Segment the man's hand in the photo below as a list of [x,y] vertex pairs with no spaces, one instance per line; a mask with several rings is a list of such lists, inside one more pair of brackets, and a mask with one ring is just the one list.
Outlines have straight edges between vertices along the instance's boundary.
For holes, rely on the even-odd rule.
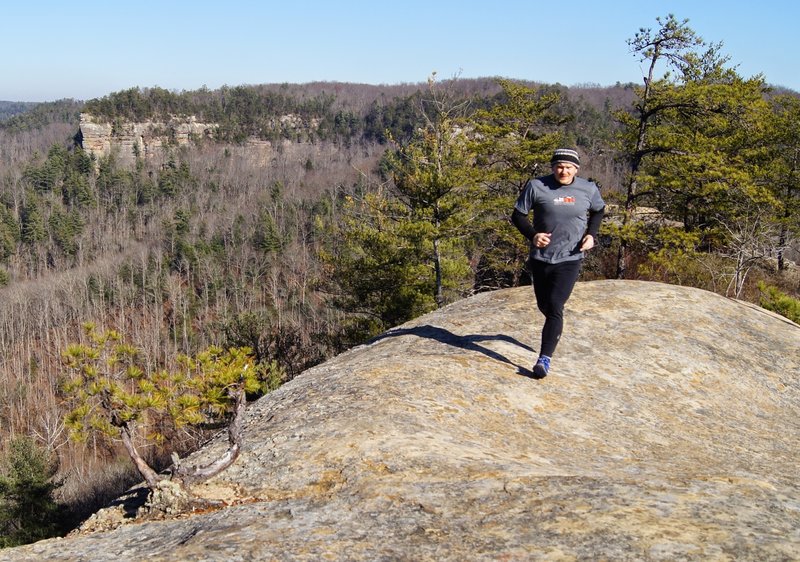
[[580,251],[585,251],[589,250],[593,248],[595,244],[594,237],[590,234],[586,234],[582,240],[580,248]]
[[550,244],[551,233],[536,233],[533,238],[533,243],[534,247],[539,248],[543,248]]

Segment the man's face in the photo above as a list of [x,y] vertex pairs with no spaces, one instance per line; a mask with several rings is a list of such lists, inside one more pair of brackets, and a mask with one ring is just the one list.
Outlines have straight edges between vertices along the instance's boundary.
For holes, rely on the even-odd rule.
[[556,179],[560,184],[565,185],[571,184],[579,169],[573,164],[566,162],[557,162],[552,167],[553,173]]

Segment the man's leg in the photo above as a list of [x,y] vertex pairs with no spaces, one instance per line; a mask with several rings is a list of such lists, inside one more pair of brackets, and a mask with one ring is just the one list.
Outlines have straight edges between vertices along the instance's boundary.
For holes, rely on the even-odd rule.
[[549,270],[547,276],[549,288],[549,296],[544,314],[546,318],[542,333],[542,339],[541,354],[551,357],[554,353],[563,331],[563,314],[565,304],[569,298],[580,273],[581,261],[576,260],[554,264],[549,264]]

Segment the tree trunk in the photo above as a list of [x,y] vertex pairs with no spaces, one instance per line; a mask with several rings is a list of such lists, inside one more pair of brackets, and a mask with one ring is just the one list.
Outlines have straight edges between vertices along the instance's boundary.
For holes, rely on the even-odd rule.
[[243,437],[242,434],[244,416],[246,408],[246,394],[243,385],[237,391],[235,397],[236,402],[235,405],[233,418],[228,427],[228,436],[229,446],[225,453],[217,460],[204,467],[198,467],[184,468],[180,466],[176,466],[175,472],[177,476],[190,480],[202,480],[214,476],[233,464],[240,454]]
[[[786,267],[785,263],[784,250],[786,246],[788,235],[788,230],[784,223],[782,224],[780,229],[778,250],[777,255],[777,270],[782,273]],[[788,211],[785,215],[788,215]]]
[[435,281],[435,300],[438,308],[444,306],[444,299],[442,283],[442,274],[441,257],[439,249],[439,240],[434,238],[433,243],[434,259]]
[[139,454],[133,443],[132,429],[129,423],[127,422],[120,427],[122,441],[129,455],[133,461],[137,469],[145,480],[149,488],[153,490],[161,479],[158,475]]

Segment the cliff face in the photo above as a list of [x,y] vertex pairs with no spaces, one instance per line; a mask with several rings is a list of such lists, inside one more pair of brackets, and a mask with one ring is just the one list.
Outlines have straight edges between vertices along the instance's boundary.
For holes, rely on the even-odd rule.
[[[98,159],[115,152],[120,163],[129,166],[133,165],[137,154],[143,159],[159,162],[165,160],[170,147],[183,147],[197,141],[214,138],[218,124],[198,122],[195,117],[175,117],[165,122],[105,122],[88,113],[81,113],[80,120],[81,147],[86,151],[95,155]],[[224,146],[230,153],[256,166],[271,166],[281,154],[302,164],[305,158],[314,158],[324,162],[353,157],[345,151],[338,155],[334,146],[324,146],[320,143],[295,142],[287,138],[274,142],[250,137],[244,143]],[[290,131],[316,128],[319,124],[318,119],[306,124],[293,115],[287,115],[275,120],[275,127]]]
[[[700,290],[645,282],[601,281],[578,284],[567,306],[566,330],[549,376],[541,381],[525,377],[534,359],[541,319],[529,287],[480,294],[410,322],[309,371],[249,407],[245,427],[245,451],[232,467],[194,492],[228,501],[229,507],[212,512],[152,522],[132,522],[111,530],[46,541],[0,552],[0,560],[607,560],[797,560],[800,550],[800,326],[757,308]],[[203,463],[226,446],[222,435],[190,460]]]
[[134,123],[128,122],[116,123],[104,122],[87,113],[82,113],[80,117],[80,128],[82,139],[82,148],[100,158],[110,153],[112,149],[117,149],[120,160],[125,163],[132,163],[137,153],[146,159],[162,155],[167,144],[182,146],[188,144],[191,139],[213,138],[216,125],[197,122],[196,117],[174,118],[167,122],[150,122]]

